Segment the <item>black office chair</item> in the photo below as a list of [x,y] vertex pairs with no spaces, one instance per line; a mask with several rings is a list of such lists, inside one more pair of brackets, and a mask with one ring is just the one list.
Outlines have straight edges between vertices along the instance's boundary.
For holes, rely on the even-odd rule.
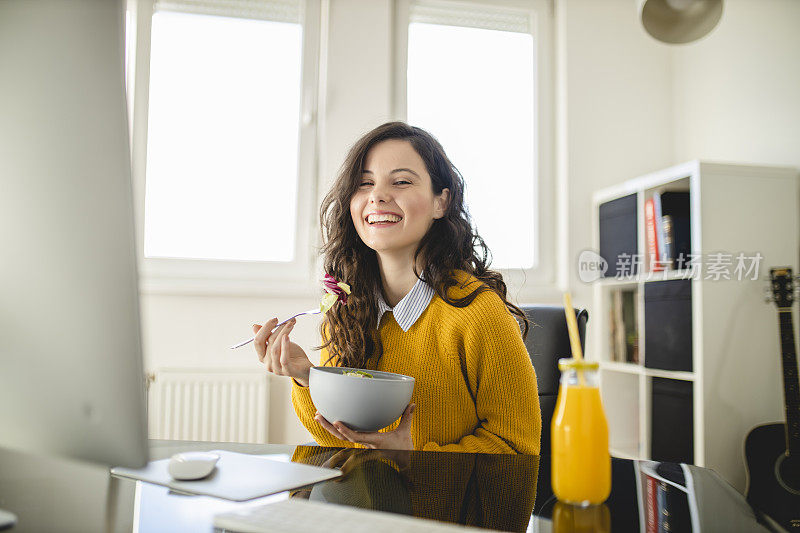
[[[572,353],[564,310],[564,306],[536,305],[522,305],[521,307],[529,321],[530,327],[525,344],[537,375],[538,392],[542,417],[541,453],[550,454],[550,426],[555,406],[558,390],[560,375],[558,367],[558,359],[572,357]],[[585,309],[575,309],[582,351],[585,349],[585,336],[588,313]]]

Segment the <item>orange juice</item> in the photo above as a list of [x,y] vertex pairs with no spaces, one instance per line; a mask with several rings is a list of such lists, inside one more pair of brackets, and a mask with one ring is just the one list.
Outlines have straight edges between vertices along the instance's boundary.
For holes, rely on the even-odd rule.
[[597,380],[596,363],[580,361],[574,364],[584,368],[576,369],[568,362],[562,370],[562,378],[551,426],[552,460],[552,490],[559,500],[577,505],[600,504],[609,497],[611,485],[611,465],[608,447],[608,426],[603,410]]

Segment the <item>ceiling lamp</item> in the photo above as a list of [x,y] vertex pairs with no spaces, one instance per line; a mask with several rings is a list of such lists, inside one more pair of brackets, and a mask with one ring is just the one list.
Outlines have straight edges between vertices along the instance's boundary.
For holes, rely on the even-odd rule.
[[722,15],[722,0],[638,0],[640,19],[645,29],[651,36],[660,41],[671,44],[682,44],[694,41],[708,34],[718,23]]

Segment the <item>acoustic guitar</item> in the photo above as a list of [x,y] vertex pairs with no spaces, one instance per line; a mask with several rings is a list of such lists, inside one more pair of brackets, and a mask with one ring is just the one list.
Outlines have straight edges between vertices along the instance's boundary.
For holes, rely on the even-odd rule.
[[770,272],[772,298],[778,307],[782,359],[785,413],[786,423],[776,423],[760,425],[751,430],[745,441],[745,456],[748,478],[746,497],[751,506],[759,512],[770,525],[779,526],[788,531],[800,531],[800,388],[792,313],[792,305],[794,301],[794,284],[791,268],[772,268]]

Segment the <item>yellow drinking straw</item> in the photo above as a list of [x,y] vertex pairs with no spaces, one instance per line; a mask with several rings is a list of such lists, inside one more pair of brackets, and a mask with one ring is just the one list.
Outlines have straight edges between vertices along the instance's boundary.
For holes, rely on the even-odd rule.
[[580,341],[578,327],[574,310],[569,292],[565,292],[563,298],[564,300],[565,312],[573,357],[578,360],[582,360],[583,356]]
[[[571,300],[570,292],[565,292],[563,296],[564,306],[573,358],[579,361],[583,359],[578,327],[574,309]],[[584,377],[581,369],[577,368],[579,380],[581,386],[585,385]]]

